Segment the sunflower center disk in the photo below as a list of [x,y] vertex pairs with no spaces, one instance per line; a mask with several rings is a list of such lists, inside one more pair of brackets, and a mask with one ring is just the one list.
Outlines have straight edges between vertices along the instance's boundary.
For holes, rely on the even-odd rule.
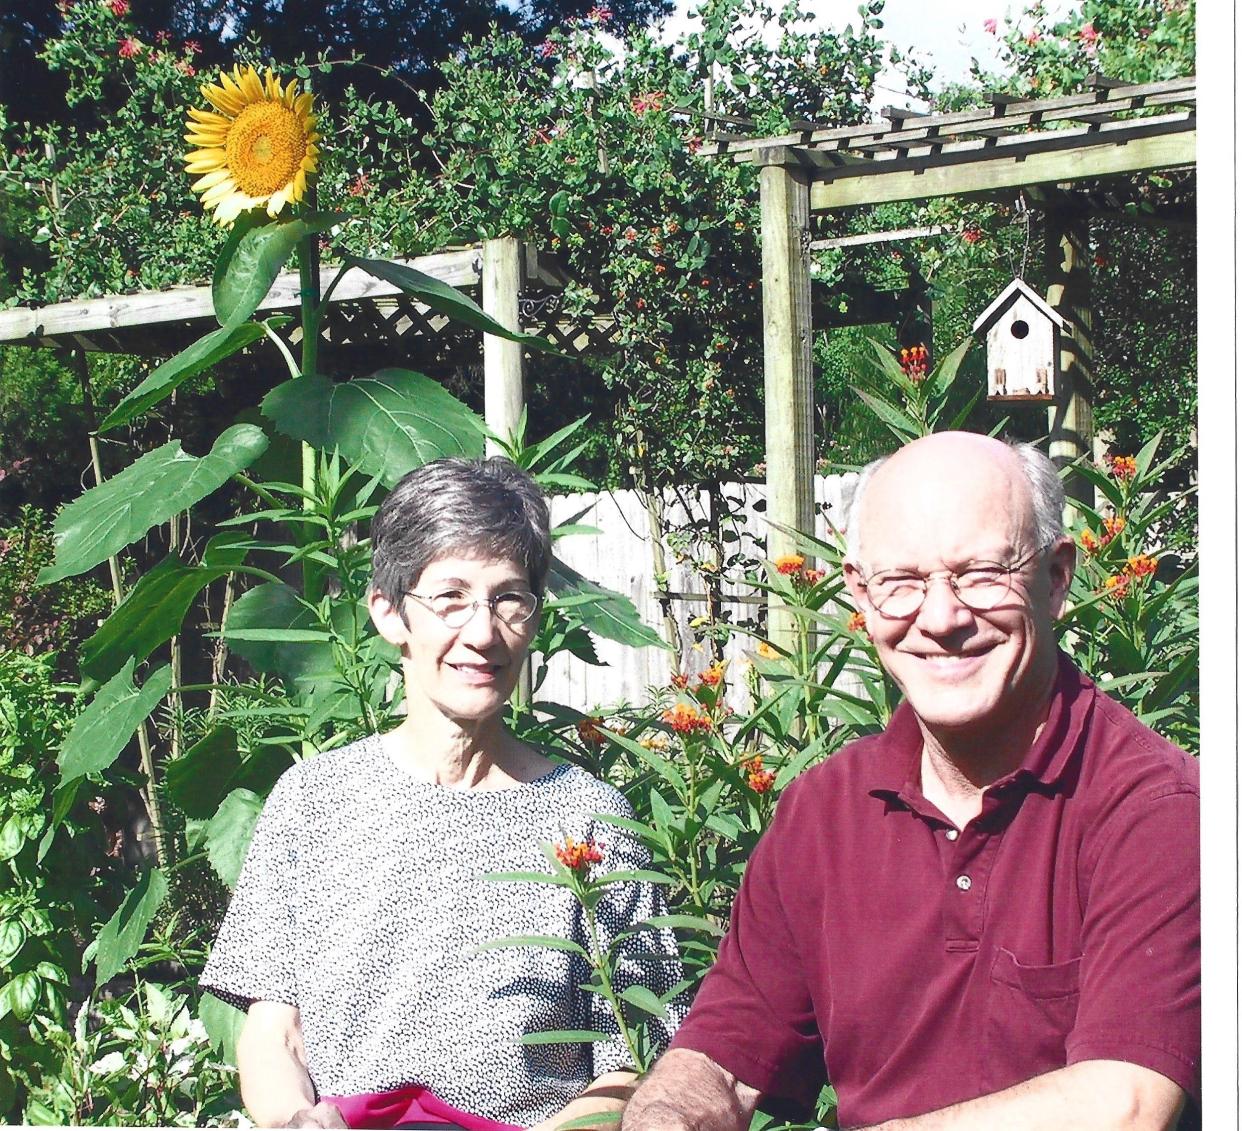
[[294,112],[280,103],[263,102],[250,104],[242,110],[229,128],[225,146],[227,166],[241,191],[252,197],[268,196],[291,182],[306,154],[307,142],[305,130]]

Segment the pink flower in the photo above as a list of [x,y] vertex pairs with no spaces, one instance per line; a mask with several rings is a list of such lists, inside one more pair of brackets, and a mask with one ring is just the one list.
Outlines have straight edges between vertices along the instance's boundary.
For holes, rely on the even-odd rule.
[[132,58],[137,56],[141,49],[141,43],[136,39],[132,37],[125,37],[118,41],[118,56],[122,58]]
[[991,35],[996,35],[998,26],[996,18],[988,18],[983,21],[984,32]]
[[185,40],[184,47],[189,54],[194,55],[201,53],[202,49],[201,43],[196,40]]
[[1033,46],[1037,44],[1041,41],[1042,37],[1038,31],[1033,29],[1025,37],[1025,41],[1029,46]]
[[546,59],[554,55],[556,51],[556,45],[551,41],[545,41],[538,47],[540,57]]
[[187,60],[179,60],[176,65],[177,69],[183,74],[187,76],[192,77],[196,75],[196,68]]
[[637,95],[631,99],[631,106],[635,113],[642,114],[652,110],[658,111],[664,108],[664,101],[666,97],[666,93],[662,91],[652,91]]
[[165,45],[171,41],[171,33],[166,30],[160,30],[155,33],[155,40],[158,44]]
[[119,18],[123,17],[129,14],[130,8],[129,0],[111,0],[110,7],[113,15]]
[[976,225],[970,224],[964,229],[962,235],[962,239],[969,244],[973,245],[979,242],[983,237],[983,232]]
[[1078,35],[1083,45],[1084,51],[1087,55],[1091,56],[1095,55],[1097,48],[1097,41],[1100,37],[1098,31],[1094,28],[1093,23],[1088,22],[1079,30]]
[[611,10],[605,5],[597,5],[590,10],[587,19],[601,24],[609,22],[612,18],[613,14]]

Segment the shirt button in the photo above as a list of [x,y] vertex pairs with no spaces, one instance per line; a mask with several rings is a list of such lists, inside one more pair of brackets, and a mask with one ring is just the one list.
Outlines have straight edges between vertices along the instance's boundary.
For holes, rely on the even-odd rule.
[[954,841],[959,837],[959,830],[955,829],[948,829],[945,834],[947,840]]
[[972,885],[972,881],[968,875],[961,875],[956,878],[955,883],[958,889],[964,892],[969,891]]

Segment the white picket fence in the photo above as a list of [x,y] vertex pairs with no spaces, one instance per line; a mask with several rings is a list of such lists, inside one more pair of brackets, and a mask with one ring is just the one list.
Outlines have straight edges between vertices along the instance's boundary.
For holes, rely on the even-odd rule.
[[[633,490],[554,497],[551,501],[553,525],[574,520],[599,529],[599,535],[570,535],[556,541],[556,556],[591,580],[630,597],[645,622],[662,635],[663,615],[656,590],[647,512],[640,496]],[[708,612],[706,602],[672,601],[672,609],[683,642],[680,655],[654,647],[636,648],[597,638],[598,657],[608,665],[596,668],[564,653],[554,658],[536,698],[562,704],[585,712],[605,713],[613,705],[642,702],[650,685],[665,685],[674,672],[692,674],[703,669],[711,659],[706,649],[694,650],[689,621]],[[757,557],[768,528],[762,511],[766,488],[761,484],[727,484],[722,491],[728,511],[739,518],[733,526],[740,541],[728,544],[726,552],[740,544],[743,552]],[[842,529],[856,474],[820,477],[816,478],[817,536],[826,537],[828,524]],[[708,515],[707,492],[666,495],[669,525],[680,526]],[[704,582],[674,547],[665,546],[670,592],[703,593]],[[737,671],[754,642],[735,634],[725,646],[724,656]],[[738,679],[730,694],[738,711],[747,706]],[[726,603],[735,620],[753,616],[754,610]],[[756,594],[745,586],[725,584],[724,595]]]

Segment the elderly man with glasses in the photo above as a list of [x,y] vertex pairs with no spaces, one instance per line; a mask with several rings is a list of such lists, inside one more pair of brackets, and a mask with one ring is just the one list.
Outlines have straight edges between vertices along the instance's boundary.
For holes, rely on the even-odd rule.
[[744,1131],[757,1107],[805,1113],[827,1079],[837,1091],[840,1125],[902,1131],[1189,1127],[1197,1122],[1199,1060],[1198,765],[1101,692],[1057,647],[1054,625],[1064,606],[1075,564],[1074,545],[1061,526],[1063,495],[1055,468],[1038,450],[961,432],[922,438],[865,470],[853,498],[845,576],[879,656],[906,699],[883,733],[856,741],[789,787],[749,865],[726,939],[686,1021],[625,1112],[624,1131]]

